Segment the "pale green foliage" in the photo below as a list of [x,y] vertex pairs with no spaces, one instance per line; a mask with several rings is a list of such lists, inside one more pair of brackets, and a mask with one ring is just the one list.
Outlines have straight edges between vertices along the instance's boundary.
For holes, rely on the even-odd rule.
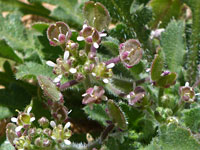
[[140,150],[191,150],[191,148],[194,150],[199,150],[200,146],[200,145],[199,141],[197,141],[188,129],[181,127],[175,124],[171,124],[169,125],[165,125],[161,126],[158,138],[154,138],[152,143],[150,145],[143,149],[143,148]]

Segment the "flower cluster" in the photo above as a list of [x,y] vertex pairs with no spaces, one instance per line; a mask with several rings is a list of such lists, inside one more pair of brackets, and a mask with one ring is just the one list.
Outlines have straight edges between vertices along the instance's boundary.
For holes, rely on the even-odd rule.
[[17,118],[11,118],[11,121],[15,123],[9,123],[7,126],[6,134],[7,134],[8,139],[13,146],[17,149],[19,150],[32,149],[43,149],[48,150],[57,149],[61,143],[66,145],[70,145],[71,143],[69,140],[72,134],[72,130],[69,130],[70,124],[70,122],[67,122],[63,128],[62,124],[55,125],[57,124],[53,121],[49,121],[46,117],[43,117],[38,120],[39,128],[34,127],[32,123],[35,119],[31,113],[30,112],[32,107],[30,106],[23,112],[19,112],[19,114]]

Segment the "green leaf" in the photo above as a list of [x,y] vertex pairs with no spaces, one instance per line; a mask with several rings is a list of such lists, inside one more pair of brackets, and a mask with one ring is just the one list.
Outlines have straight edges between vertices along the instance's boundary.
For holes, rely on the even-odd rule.
[[102,104],[93,104],[92,109],[90,106],[86,106],[82,109],[84,110],[87,115],[88,113],[89,118],[93,120],[95,120],[99,122],[103,125],[105,126],[107,125],[106,121],[109,120],[110,120],[108,115],[105,110],[106,110],[106,106]]
[[183,59],[183,57],[185,53],[185,46],[186,44],[184,38],[184,34],[185,26],[183,22],[182,21],[178,21],[172,20],[168,25],[165,31],[165,32],[162,33],[161,38],[161,46],[163,51],[165,55],[166,63],[168,66],[170,71],[179,73],[180,70],[182,65]]
[[162,87],[163,88],[167,88],[172,85],[174,85],[177,77],[177,74],[172,72],[173,73],[169,73],[168,75],[163,76],[156,82],[156,86]]
[[115,123],[117,127],[123,130],[126,130],[127,128],[127,122],[124,114],[120,108],[113,100],[108,100],[107,105],[109,113],[110,118],[111,118],[113,123]]
[[52,18],[55,20],[63,21],[67,23],[70,27],[72,27],[76,29],[81,29],[83,22],[84,22],[82,12],[80,6],[81,8],[82,4],[87,0],[80,0],[82,1],[74,0],[70,0],[72,1],[66,0],[58,0],[60,1],[54,0],[29,0],[30,2],[35,4],[39,3],[42,4],[43,2],[55,5],[57,7],[51,11],[50,16]]
[[49,26],[49,24],[48,23],[38,22],[36,23],[34,23],[31,27],[37,31],[41,33],[44,33],[47,29]]
[[139,149],[142,150],[191,150],[192,147],[192,150],[199,150],[200,146],[199,140],[198,142],[191,133],[190,130],[188,130],[175,124],[171,124],[169,125],[162,125],[159,132],[159,136],[156,138],[154,138],[152,143],[145,148]]
[[185,125],[191,129],[192,131],[197,133],[199,132],[200,124],[200,107],[195,107],[197,108],[185,109],[183,112],[183,114],[182,119]]
[[157,28],[158,24],[161,22],[160,28],[161,27],[165,27],[170,21],[173,17],[176,18],[178,18],[181,14],[181,9],[183,5],[182,6],[181,0],[152,0],[150,3],[150,5],[152,8],[154,14],[154,18],[155,18],[153,22],[152,23],[152,28]]
[[127,105],[129,104],[123,103],[118,104],[120,105],[120,107],[126,115],[128,123],[129,123],[128,125],[129,129],[135,129],[139,128],[141,129],[139,125],[138,127],[138,121],[141,120],[142,117],[144,117],[144,113],[143,112],[139,110],[134,107]]
[[107,37],[106,40],[101,42],[101,45],[105,47],[113,56],[117,56],[119,53],[119,41],[116,39],[111,37]]
[[[0,31],[1,39],[4,39],[9,46],[13,49],[21,53],[25,58],[23,59],[27,59],[31,54],[37,54],[39,58],[42,57],[43,54],[41,53],[40,48],[39,50],[35,44],[35,41],[34,36],[31,31],[27,31],[23,25],[21,21],[21,14],[19,13],[11,13],[13,14],[8,14],[5,19],[1,14],[0,17]],[[24,50],[26,53],[24,54]]]
[[11,117],[12,116],[12,112],[8,109],[10,108],[5,107],[0,105],[0,112],[1,116],[0,114],[0,120],[6,118]]
[[15,14],[9,15],[5,17],[4,19],[2,15],[0,15],[0,30],[1,38],[4,39],[5,39],[6,43],[14,49],[18,50],[22,50],[24,48],[32,48],[31,45],[32,47],[31,43],[28,43],[28,38],[25,29],[20,20],[21,15],[17,13]]
[[102,31],[103,29],[107,29],[108,26],[110,22],[110,16],[108,11],[102,4],[97,2],[98,3],[96,3],[92,1],[89,1],[85,3],[83,10],[84,15],[86,20],[87,20],[89,25],[95,27],[98,31]]
[[133,80],[128,78],[117,76],[116,75],[112,77],[111,85],[112,83],[114,86],[114,87],[118,88],[118,89],[123,91],[127,93],[131,91],[132,89],[133,91]]
[[32,62],[28,62],[24,64],[18,66],[17,69],[16,78],[18,79],[22,79],[29,78],[29,79],[34,77],[36,79],[37,76],[39,75],[43,75],[51,78],[55,78],[55,76],[52,72],[52,68],[46,65],[39,64]]
[[17,56],[13,49],[8,45],[7,44],[4,40],[1,40],[0,43],[0,57],[6,58],[17,62],[20,63],[22,63],[23,62],[21,58]]
[[0,12],[3,12],[8,11],[13,13],[14,12],[19,11],[24,14],[32,14],[42,16],[47,18],[51,18],[49,16],[50,11],[41,5],[37,3],[38,4],[34,4],[30,5],[25,3],[18,0],[12,1],[14,0],[0,0]]
[[151,67],[151,79],[155,81],[159,80],[161,76],[162,71],[164,64],[162,57],[158,54],[156,54],[152,64]]

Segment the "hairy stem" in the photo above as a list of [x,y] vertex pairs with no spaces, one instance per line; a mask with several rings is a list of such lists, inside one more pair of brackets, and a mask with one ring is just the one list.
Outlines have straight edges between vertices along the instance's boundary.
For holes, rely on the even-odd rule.
[[105,62],[106,65],[108,65],[112,63],[116,64],[120,62],[121,61],[120,56],[118,56],[116,57],[111,59]]
[[79,83],[79,82],[75,80],[70,80],[72,81],[69,81],[65,83],[60,86],[60,90],[62,91],[70,87]]

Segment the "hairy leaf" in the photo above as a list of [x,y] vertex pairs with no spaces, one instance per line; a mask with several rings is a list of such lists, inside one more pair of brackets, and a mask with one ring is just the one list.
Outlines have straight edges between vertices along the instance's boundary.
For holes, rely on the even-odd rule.
[[126,130],[127,128],[127,124],[126,119],[123,112],[122,111],[119,106],[117,106],[113,100],[108,100],[107,104],[110,118],[111,118],[113,123],[115,123],[117,127],[123,130]]
[[200,146],[200,144],[194,137],[189,130],[186,129],[175,124],[171,124],[169,125],[162,125],[160,129],[159,136],[156,138],[154,138],[153,142],[148,146],[146,148],[140,149],[143,150],[191,150],[192,147],[192,150],[199,150]]
[[48,67],[50,66],[35,63],[33,62],[29,62],[18,66],[17,69],[16,78],[18,79],[29,78],[33,78],[34,76],[35,80],[37,76],[40,75],[42,75],[53,78],[56,76],[52,73],[52,68]]
[[183,61],[183,57],[185,53],[185,47],[184,32],[184,24],[182,21],[178,21],[172,20],[167,27],[165,31],[165,32],[162,33],[161,38],[161,46],[165,55],[166,63],[168,66],[170,71],[179,73]]
[[183,111],[183,115],[182,119],[184,122],[184,124],[188,127],[194,132],[198,133],[199,132],[200,124],[200,107],[196,107],[196,108],[187,109]]
[[106,106],[102,104],[93,104],[93,106],[92,106],[93,108],[90,108],[90,106],[86,106],[82,109],[84,110],[87,115],[88,113],[89,118],[93,120],[95,120],[99,122],[105,126],[107,125],[106,121],[110,120],[108,114],[106,112]]
[[152,64],[151,67],[151,79],[155,81],[159,80],[161,76],[162,71],[164,64],[162,57],[160,55],[156,54]]

